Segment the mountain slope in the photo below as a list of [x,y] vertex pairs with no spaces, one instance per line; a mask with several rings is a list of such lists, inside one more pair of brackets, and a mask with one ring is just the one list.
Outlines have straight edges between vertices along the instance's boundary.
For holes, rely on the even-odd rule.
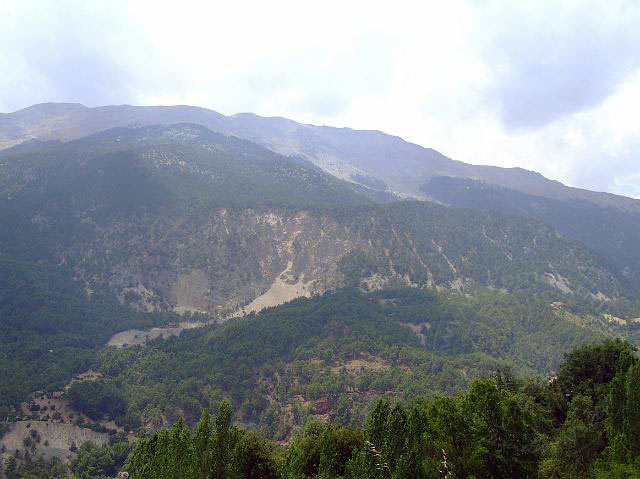
[[363,131],[301,124],[284,118],[266,118],[251,114],[225,116],[211,110],[187,106],[165,106],[139,107],[126,105],[88,108],[78,104],[40,104],[10,114],[0,114],[0,149],[31,139],[67,141],[117,126],[134,126],[188,122],[203,125],[216,132],[248,139],[284,155],[302,157],[340,178],[352,180],[381,188],[385,185],[392,190],[404,195],[420,198],[425,196],[421,186],[431,177],[446,176],[476,179],[536,195],[561,200],[580,199],[604,206],[612,206],[640,212],[640,201],[614,195],[567,187],[556,181],[549,180],[536,173],[517,168],[504,168],[471,165],[449,159],[436,151],[404,141],[400,138],[377,131]]
[[[571,188],[531,171],[471,165],[449,159],[434,150],[406,142],[399,138],[376,131],[362,131],[301,124],[284,118],[266,118],[247,113],[225,116],[207,109],[185,106],[138,107],[125,105],[88,108],[78,104],[41,104],[8,114],[0,114],[0,149],[15,145],[10,154],[33,152],[44,147],[37,141],[66,141],[114,127],[180,123],[186,121],[202,125],[227,137],[233,136],[244,138],[307,166],[312,165],[352,184],[352,189],[376,202],[392,200],[394,194],[476,209],[486,207],[487,203],[477,196],[477,201],[457,200],[456,196],[469,197],[469,193],[455,186],[468,181],[504,190],[502,207],[493,200],[491,210],[541,220],[591,249],[629,289],[640,290],[640,259],[637,252],[640,210],[640,201],[610,194]],[[514,207],[503,202],[513,200],[530,195],[532,208]],[[534,204],[544,203],[549,214],[539,214]]]
[[0,256],[0,363],[0,408],[19,403],[35,390],[61,390],[73,375],[87,370],[95,359],[96,350],[103,346],[113,333],[129,327],[150,327],[175,321],[178,317],[168,314],[142,314],[120,305],[113,296],[99,292],[88,296],[78,282],[73,281],[71,272],[63,268],[30,263]]
[[238,409],[240,420],[280,440],[288,436],[291,426],[300,425],[313,414],[334,418],[343,423],[360,423],[373,398],[382,396],[406,400],[416,397],[429,397],[439,392],[453,393],[466,388],[473,378],[491,373],[507,360],[528,371],[549,372],[557,368],[564,351],[578,344],[595,339],[598,335],[561,319],[544,303],[524,295],[502,298],[494,292],[480,301],[466,299],[459,295],[446,296],[412,289],[386,290],[366,295],[356,290],[346,289],[319,297],[297,300],[256,315],[201,329],[186,331],[179,337],[156,342],[145,348],[104,351],[97,366],[106,376],[106,381],[118,385],[128,405],[127,415],[138,418],[149,428],[157,427],[181,414],[191,421],[196,420],[202,407],[213,407],[222,398],[231,398]]
[[88,289],[108,287],[120,298],[147,310],[162,309],[209,311],[224,315],[237,310],[274,287],[308,295],[348,284],[364,283],[371,290],[392,282],[449,289],[480,285],[507,290],[552,291],[589,298],[616,298],[627,294],[615,275],[581,245],[557,234],[556,230],[536,221],[505,217],[491,213],[476,213],[423,202],[400,202],[381,206],[352,190],[352,185],[246,141],[219,135],[199,126],[185,124],[162,127],[118,128],[64,144],[31,145],[26,153],[19,148],[0,152],[0,220],[5,226],[0,233],[0,253],[69,266]]
[[439,177],[432,179],[422,187],[425,192],[442,203],[459,207],[490,210],[503,214],[536,219],[552,226],[569,237],[577,239],[605,261],[613,271],[619,272],[619,276],[633,289],[640,290],[640,213],[629,212],[613,207],[603,207],[584,200],[576,199],[562,201],[524,193],[478,181],[446,177]]

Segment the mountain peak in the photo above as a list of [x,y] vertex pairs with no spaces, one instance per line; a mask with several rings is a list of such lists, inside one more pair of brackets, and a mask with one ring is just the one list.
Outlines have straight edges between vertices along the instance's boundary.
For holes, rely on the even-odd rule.
[[55,115],[58,114],[80,111],[89,109],[85,105],[78,103],[66,103],[46,102],[44,103],[36,104],[8,114],[9,115],[17,115],[35,112],[43,114]]
[[389,192],[415,199],[429,199],[423,189],[430,179],[440,177],[469,178],[527,193],[555,199],[584,201],[607,207],[611,206],[640,212],[640,201],[625,197],[568,187],[557,181],[547,179],[538,173],[519,168],[507,168],[473,165],[450,159],[437,151],[376,130],[359,130],[304,124],[281,117],[264,117],[248,112],[226,116],[209,109],[191,106],[132,106],[126,105],[89,108],[78,103],[43,103],[3,116],[0,126],[0,150],[30,139],[68,141],[111,128],[118,127],[184,123],[198,124],[220,134],[242,138],[258,144],[280,154],[305,160],[338,178],[358,183],[365,177],[367,184],[375,184]]

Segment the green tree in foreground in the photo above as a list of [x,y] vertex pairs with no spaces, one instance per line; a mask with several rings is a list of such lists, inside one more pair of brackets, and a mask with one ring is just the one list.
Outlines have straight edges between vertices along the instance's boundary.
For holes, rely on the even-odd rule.
[[161,431],[137,444],[129,460],[127,470],[135,479],[172,479],[176,478],[193,479],[279,478],[272,447],[264,440],[252,433],[242,431],[233,426],[231,404],[227,401],[222,401],[214,418],[210,417],[208,411],[204,410],[193,435],[180,419],[170,430]]
[[640,479],[640,364],[634,348],[620,341],[607,341],[599,344],[582,347],[568,354],[556,381],[521,381],[503,370],[493,377],[474,381],[468,391],[454,396],[394,405],[387,400],[378,401],[361,430],[313,420],[294,436],[284,455],[280,455],[281,448],[259,437],[256,433],[243,431],[233,426],[231,404],[223,400],[214,419],[205,410],[192,435],[181,420],[169,430],[161,431],[137,444],[127,466],[134,479],[312,479],[468,479],[491,478],[578,479]]

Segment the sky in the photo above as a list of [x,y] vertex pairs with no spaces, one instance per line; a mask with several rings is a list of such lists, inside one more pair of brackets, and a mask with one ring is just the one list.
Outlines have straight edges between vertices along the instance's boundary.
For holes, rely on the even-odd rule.
[[265,116],[281,116],[307,123],[380,130],[437,150],[449,157],[469,163],[528,168],[573,186],[640,197],[640,2],[635,0],[573,1],[521,1],[461,0],[405,2],[401,1],[237,1],[0,0],[0,112],[10,112],[38,103],[52,101],[77,102],[90,106],[113,104],[187,104],[205,107],[227,114],[250,112]]

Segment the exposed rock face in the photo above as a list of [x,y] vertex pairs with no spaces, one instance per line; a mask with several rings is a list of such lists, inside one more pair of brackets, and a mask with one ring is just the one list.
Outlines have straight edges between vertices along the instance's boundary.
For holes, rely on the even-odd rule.
[[208,305],[205,299],[210,291],[208,278],[205,272],[200,270],[192,270],[191,272],[180,274],[176,281],[171,284],[171,288],[168,295],[169,299],[174,303],[176,311],[191,311],[195,312],[202,311],[207,311]]
[[[118,292],[122,301],[131,302],[145,309],[170,308],[179,311],[210,311],[224,315],[238,310],[269,290],[274,283],[282,282],[288,290],[285,300],[339,286],[342,282],[338,267],[339,259],[358,243],[356,235],[330,217],[315,216],[305,212],[289,213],[273,212],[265,213],[249,210],[239,212],[220,209],[211,212],[208,216],[185,220],[181,218],[141,218],[128,224],[120,222],[94,236],[95,242],[83,242],[64,250],[60,258],[68,262],[81,258],[75,268],[84,281],[106,284]],[[144,239],[136,236],[132,230],[140,228],[142,222],[150,225]],[[109,264],[105,270],[101,265],[103,251],[109,251]],[[280,303],[268,300],[259,306],[253,305],[249,311]],[[151,294],[140,294],[140,289]]]

